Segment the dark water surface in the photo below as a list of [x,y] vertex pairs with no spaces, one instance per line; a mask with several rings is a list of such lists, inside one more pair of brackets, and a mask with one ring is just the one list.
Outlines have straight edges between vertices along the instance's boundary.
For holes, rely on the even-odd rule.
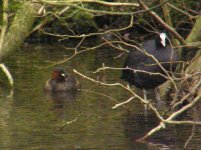
[[[4,77],[1,78],[0,96],[0,149],[20,150],[24,149],[39,150],[127,150],[155,150],[162,149],[166,150],[173,149],[178,150],[183,149],[184,144],[191,133],[192,126],[169,126],[164,130],[158,133],[144,143],[137,143],[134,141],[142,136],[153,127],[157,125],[158,121],[153,112],[149,111],[146,117],[144,114],[144,110],[142,105],[138,100],[134,100],[124,107],[120,107],[116,109],[111,108],[119,102],[123,102],[129,98],[129,93],[118,87],[109,87],[98,85],[79,76],[82,86],[82,91],[78,93],[66,93],[55,95],[48,94],[43,91],[43,86],[46,80],[50,77],[51,71],[54,67],[40,68],[37,66],[46,66],[69,57],[72,55],[72,51],[67,50],[57,45],[27,45],[13,54],[5,61],[14,78],[15,82],[14,90],[10,90],[6,84],[8,80]],[[105,76],[102,74],[93,74],[93,71],[101,66],[104,61],[106,66],[121,67],[123,59],[113,59],[117,54],[113,51],[107,51],[103,49],[100,51],[86,52],[78,55],[72,59],[60,65],[71,73],[74,68],[84,74],[95,79],[105,80],[108,83],[120,82],[120,71],[106,71]],[[201,149],[201,133],[200,135],[201,128],[195,127],[195,135],[189,144],[190,149]],[[71,122],[61,130],[60,127],[67,122]]]

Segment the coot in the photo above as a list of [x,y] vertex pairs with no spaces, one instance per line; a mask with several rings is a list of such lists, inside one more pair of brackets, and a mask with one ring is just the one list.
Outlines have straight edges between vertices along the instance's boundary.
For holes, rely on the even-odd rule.
[[158,65],[154,59],[149,56],[145,54],[145,52],[149,54],[154,56],[161,64],[164,69],[170,73],[176,68],[176,62],[179,58],[178,57],[178,51],[170,46],[170,42],[165,33],[159,33],[156,38],[144,41],[138,48],[134,48],[130,49],[130,51],[124,63],[123,67],[122,74],[121,78],[128,82],[131,85],[133,85],[139,88],[147,90],[148,89],[153,89],[165,82],[167,78],[161,75],[166,75],[166,74],[162,68]]

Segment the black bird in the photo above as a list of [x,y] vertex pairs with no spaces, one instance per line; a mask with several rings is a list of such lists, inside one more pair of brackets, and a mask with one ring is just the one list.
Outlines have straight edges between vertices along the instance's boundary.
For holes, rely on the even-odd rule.
[[[147,56],[150,55],[154,56],[165,70],[169,73],[171,73],[176,67],[176,61],[178,61],[178,51],[173,49],[170,45],[169,39],[168,39],[166,34],[165,33],[161,33],[157,35],[157,38],[144,41],[141,45],[136,48],[132,48],[128,54],[123,66],[122,74],[121,78],[128,82],[129,84],[145,90],[150,89],[154,89],[163,83],[167,80],[165,71],[160,67],[154,59],[149,56]],[[144,96],[146,99],[146,95],[144,92]],[[145,53],[149,54],[147,55],[145,54]]]

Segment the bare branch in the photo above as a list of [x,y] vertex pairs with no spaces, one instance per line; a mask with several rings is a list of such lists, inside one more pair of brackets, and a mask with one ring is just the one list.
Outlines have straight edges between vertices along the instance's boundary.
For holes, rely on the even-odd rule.
[[118,107],[128,103],[134,99],[136,97],[132,97],[127,100],[123,102],[119,103],[112,107],[112,109],[116,109]]
[[191,91],[187,92],[189,93],[183,97],[179,102],[175,103],[174,102],[173,108],[174,108],[181,104],[187,99],[188,99],[188,97],[192,95],[192,92],[193,94],[196,90],[197,89],[200,87],[201,83],[201,77],[200,79],[194,87],[192,87]]
[[135,3],[126,3],[118,2],[112,3],[114,2],[108,2],[97,0],[68,0],[64,1],[66,0],[60,1],[50,0],[46,1],[48,0],[35,0],[38,1],[54,5],[58,5],[62,6],[64,5],[68,5],[69,3],[74,4],[79,3],[77,4],[84,3],[90,3],[103,5],[108,6],[122,6],[135,7],[139,7],[139,4]]
[[174,9],[179,12],[185,15],[191,19],[193,19],[197,18],[197,16],[193,16],[185,11],[184,11],[181,9],[180,9],[177,7],[169,3],[167,4],[170,8]]
[[151,11],[150,10],[145,4],[145,3],[140,0],[139,1],[143,9],[148,11],[149,14],[153,17],[162,25],[170,32],[184,45],[187,45],[186,41],[182,38],[184,37],[182,37],[170,26],[165,23],[155,12]]

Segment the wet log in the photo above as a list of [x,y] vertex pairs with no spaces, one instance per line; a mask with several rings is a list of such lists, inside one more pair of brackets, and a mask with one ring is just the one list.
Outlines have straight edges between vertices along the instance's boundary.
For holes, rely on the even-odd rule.
[[[186,40],[188,44],[189,43],[200,41],[201,43],[201,14],[196,20],[196,22],[193,27],[193,28],[188,36]],[[201,44],[199,45],[200,47],[201,45]]]

